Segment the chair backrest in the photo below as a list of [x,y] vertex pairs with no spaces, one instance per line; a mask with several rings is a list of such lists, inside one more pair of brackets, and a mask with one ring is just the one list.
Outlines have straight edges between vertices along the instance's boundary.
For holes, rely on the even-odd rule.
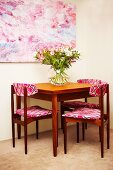
[[24,91],[25,87],[27,91],[27,96],[30,96],[37,93],[38,91],[38,90],[35,84],[19,83],[13,83],[14,90],[16,95],[19,96],[24,96]]
[[76,81],[79,83],[85,83],[93,85],[90,87],[89,95],[90,94],[92,96],[100,96],[101,94],[101,87],[102,89],[103,96],[106,92],[107,94],[107,87],[108,83],[97,79],[80,79]]
[[[35,94],[39,91],[38,90],[35,85],[35,84],[19,83],[13,83],[13,85],[11,85],[11,106],[12,114],[14,114],[14,106],[16,106],[16,109],[20,109],[21,107],[21,105],[23,102],[25,115],[24,117],[27,117],[27,96],[30,96]],[[14,96],[16,93],[16,102],[14,105],[15,98],[14,100]],[[23,95],[24,99],[22,101],[22,97]]]
[[80,79],[76,81],[79,83],[87,83],[92,85],[90,88],[89,94],[92,96],[95,96],[93,97],[98,96],[99,98],[99,105],[101,113],[101,123],[105,122],[104,121],[104,116],[105,118],[104,111],[104,96],[106,93],[106,112],[105,114],[109,117],[110,112],[109,101],[109,84],[106,82],[100,81],[102,80],[94,79]]

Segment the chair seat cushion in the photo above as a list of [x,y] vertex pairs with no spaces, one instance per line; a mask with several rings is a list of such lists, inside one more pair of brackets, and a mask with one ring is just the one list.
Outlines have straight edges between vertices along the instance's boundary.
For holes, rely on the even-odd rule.
[[81,107],[85,107],[92,108],[99,109],[99,105],[97,104],[90,103],[79,101],[70,101],[68,102],[63,102],[63,104],[62,105],[66,107],[73,108],[75,108],[78,107],[76,108]]
[[[30,106],[32,107],[28,107],[27,110],[27,116],[30,117],[42,117],[47,115],[51,115],[52,113],[52,111],[48,109],[45,109],[39,106]],[[15,113],[16,114],[20,114],[18,115],[24,116],[24,108],[20,109],[17,109]]]
[[82,107],[80,108],[70,112],[68,112],[62,115],[64,117],[68,117],[82,119],[100,119],[100,110],[98,109],[88,108],[84,108]]

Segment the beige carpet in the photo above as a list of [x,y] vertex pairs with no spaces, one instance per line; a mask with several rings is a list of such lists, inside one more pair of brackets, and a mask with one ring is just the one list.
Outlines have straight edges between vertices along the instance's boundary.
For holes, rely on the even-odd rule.
[[24,153],[24,149],[23,138],[19,140],[17,138],[16,141],[16,146],[14,149],[12,146],[11,140],[0,142],[0,170],[113,170],[113,130],[111,130],[111,143],[110,150],[106,149],[106,140],[105,143],[105,153],[104,158],[100,158],[100,143],[98,140],[98,128],[94,126],[90,125],[92,126],[89,126],[86,132],[86,137],[85,141],[80,140],[80,143],[76,143],[76,135],[75,126],[72,126],[68,127],[68,153],[64,155],[63,144],[63,135],[61,130],[59,130],[59,142],[58,153],[57,157],[53,157],[52,144],[52,136],[51,138],[52,133],[50,132],[41,133],[38,140],[36,140],[34,135],[28,137],[28,153],[26,156]]

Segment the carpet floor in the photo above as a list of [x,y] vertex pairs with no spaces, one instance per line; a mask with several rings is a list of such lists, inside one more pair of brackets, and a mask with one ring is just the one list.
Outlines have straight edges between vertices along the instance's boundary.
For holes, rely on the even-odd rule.
[[[0,144],[0,170],[113,170],[113,130],[110,131],[111,140],[110,141],[110,149],[106,149],[106,139],[105,141],[104,154],[104,158],[101,158],[100,153],[100,145],[98,133],[98,127],[97,127],[93,125],[88,125],[88,129],[86,130],[85,141],[82,141],[81,136],[80,139],[80,143],[76,143],[76,130],[74,125],[68,127],[68,140],[67,145],[68,147],[67,154],[64,154],[63,143],[63,135],[62,130],[59,130],[59,135],[58,133],[59,139],[58,153],[57,157],[53,157],[52,136],[52,131],[40,133],[39,135],[39,139],[37,140],[34,135],[32,135],[28,136],[28,153],[26,156],[24,153],[24,142],[23,138],[18,140],[17,138],[16,141],[16,146],[14,149],[12,146],[12,142],[11,140],[1,141]],[[105,140],[106,138],[106,133],[105,135]]]

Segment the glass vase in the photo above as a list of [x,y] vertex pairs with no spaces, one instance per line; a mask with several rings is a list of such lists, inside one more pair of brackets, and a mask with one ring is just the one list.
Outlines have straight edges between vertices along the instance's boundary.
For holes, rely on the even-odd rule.
[[52,84],[60,86],[63,85],[67,82],[68,82],[69,78],[67,74],[66,75],[65,71],[57,70],[55,70],[55,75],[51,77],[50,78],[51,85]]

